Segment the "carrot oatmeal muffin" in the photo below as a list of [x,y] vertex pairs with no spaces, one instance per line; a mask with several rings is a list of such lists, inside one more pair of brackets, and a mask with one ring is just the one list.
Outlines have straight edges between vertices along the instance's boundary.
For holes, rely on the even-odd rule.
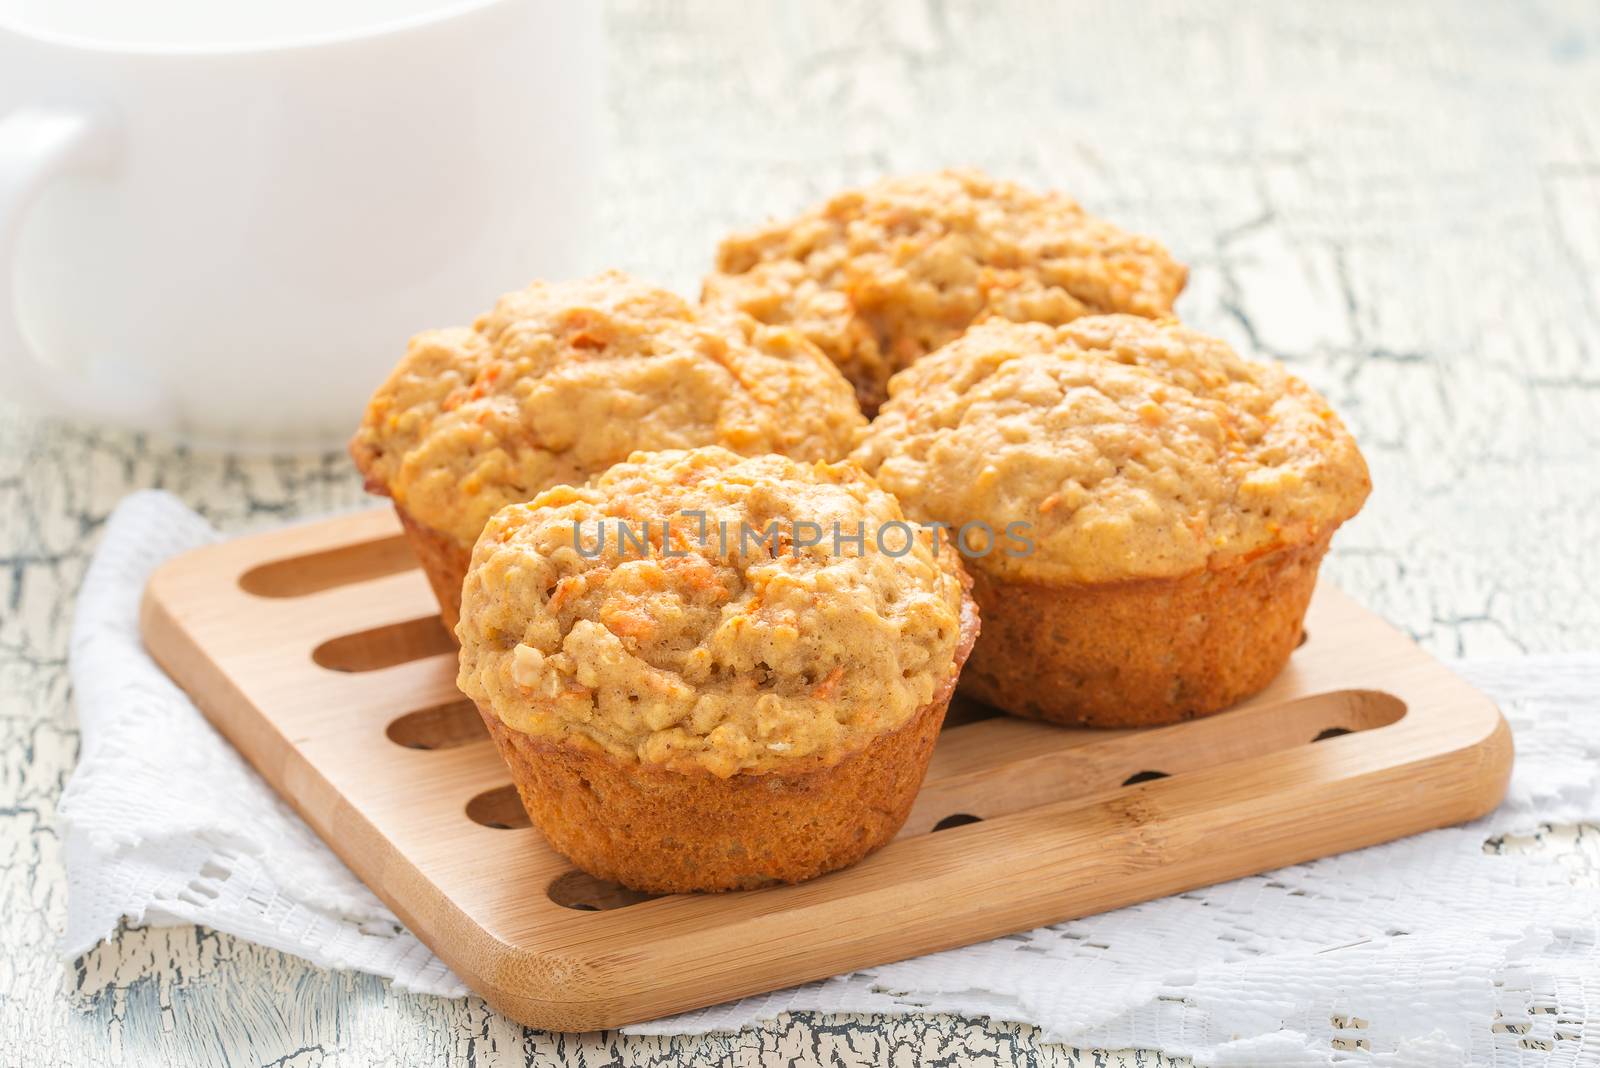
[[1124,726],[1165,723],[1221,710],[1264,687],[1281,669],[1298,641],[1319,563],[1336,528],[1359,510],[1371,486],[1366,465],[1353,439],[1323,399],[1281,367],[1242,360],[1223,342],[1172,323],[1117,315],[1082,318],[1063,326],[1004,323],[983,324],[894,377],[888,401],[853,456],[917,519],[965,529],[965,554],[985,627],[963,679],[964,691],[1021,715],[1074,724]]
[[1167,316],[1186,279],[1186,270],[1152,239],[1127,233],[1089,214],[1064,193],[1041,193],[967,169],[892,179],[839,195],[801,217],[733,236],[720,244],[716,271],[705,280],[704,299],[708,305],[737,308],[766,323],[794,325],[831,357],[856,386],[859,401],[870,417],[884,399],[889,376],[961,334],[971,323],[989,317],[1060,324],[1093,313],[1122,312],[1154,317]]
[[777,452],[805,460],[839,459],[849,448],[853,432],[864,422],[847,384],[821,353],[792,329],[760,325],[742,315],[701,311],[667,291],[611,271],[584,281],[532,285],[504,297],[470,328],[429,331],[413,338],[402,361],[373,397],[350,449],[371,490],[391,497],[441,604],[447,627],[456,623],[461,583],[475,539],[491,514],[554,485],[581,482],[637,450],[720,444],[743,454]]
[[[958,558],[904,521],[899,505],[852,464],[805,464],[774,455],[746,459],[720,447],[636,454],[581,488],[559,486],[494,515],[478,540],[467,576],[460,625],[460,689],[475,701],[512,773],[526,810],[554,848],[593,875],[648,892],[724,890],[803,880],[857,861],[898,832],[921,781],[959,671],[977,631],[977,620]],[[887,548],[879,549],[873,532],[888,525]]]

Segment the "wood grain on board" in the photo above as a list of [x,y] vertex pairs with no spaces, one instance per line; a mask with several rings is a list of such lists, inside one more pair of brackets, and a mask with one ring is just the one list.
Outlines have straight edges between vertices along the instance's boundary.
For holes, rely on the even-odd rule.
[[1307,618],[1308,637],[1267,692],[1224,714],[1148,731],[1091,732],[968,712],[942,733],[922,792],[900,837],[856,866],[804,884],[738,893],[647,897],[588,881],[519,817],[508,774],[487,737],[464,728],[473,711],[455,689],[456,657],[420,571],[403,568],[391,512],[378,510],[211,545],[169,561],[151,578],[140,614],[146,646],[215,724],[419,937],[497,1010],[534,1027],[578,1031],[623,1025],[1114,908],[1473,818],[1498,804],[1510,773],[1511,737],[1496,707],[1399,633],[1324,583]]

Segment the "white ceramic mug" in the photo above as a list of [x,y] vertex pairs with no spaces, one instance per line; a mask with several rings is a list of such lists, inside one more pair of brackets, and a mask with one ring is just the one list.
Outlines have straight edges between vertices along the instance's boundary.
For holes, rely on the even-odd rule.
[[469,322],[501,293],[540,278],[590,271],[588,226],[604,143],[600,5],[577,0],[0,0],[0,386],[5,394],[81,418],[167,432],[201,443],[322,446],[347,438],[366,398],[401,356],[407,336],[423,328]]

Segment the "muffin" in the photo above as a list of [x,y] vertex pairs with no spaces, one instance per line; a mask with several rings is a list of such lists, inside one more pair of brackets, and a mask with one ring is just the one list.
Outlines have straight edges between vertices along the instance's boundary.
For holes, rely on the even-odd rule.
[[461,584],[475,539],[490,515],[554,485],[581,482],[640,449],[685,448],[718,443],[742,454],[781,453],[806,461],[840,459],[863,421],[848,385],[825,357],[793,329],[761,325],[739,314],[701,311],[669,292],[612,271],[583,281],[534,285],[504,297],[469,329],[436,330],[414,337],[403,360],[373,397],[350,449],[371,491],[390,496],[436,594],[448,628],[457,622]]
[[892,179],[839,195],[798,218],[730,237],[719,246],[716,271],[704,281],[704,303],[744,311],[765,323],[794,325],[819,346],[855,385],[862,409],[871,416],[886,397],[887,379],[922,356],[959,336],[971,323],[990,317],[1061,324],[1088,314],[1114,312],[1166,317],[1186,280],[1186,270],[1152,239],[1133,235],[1088,214],[1072,198],[1055,192],[1039,193],[968,169]]
[[1018,715],[1071,724],[1124,727],[1166,723],[1216,712],[1263,688],[1281,669],[1297,643],[1320,561],[1337,526],[1358,512],[1371,486],[1356,443],[1323,399],[1281,367],[1243,360],[1224,343],[1176,324],[1118,315],[1081,318],[1061,327],[997,322],[981,325],[893,378],[890,397],[853,456],[919,521],[946,523],[961,541],[985,627],[963,678],[963,691]]
[[[466,580],[460,625],[460,687],[477,705],[511,772],[529,816],[553,847],[590,874],[646,892],[715,891],[801,881],[851,863],[887,842],[903,823],[926,767],[959,671],[977,632],[977,619],[958,557],[906,523],[897,502],[851,464],[806,464],[776,455],[746,458],[719,447],[637,454],[582,487],[558,486],[494,516],[478,540]],[[873,533],[887,526],[886,547],[877,546]]]

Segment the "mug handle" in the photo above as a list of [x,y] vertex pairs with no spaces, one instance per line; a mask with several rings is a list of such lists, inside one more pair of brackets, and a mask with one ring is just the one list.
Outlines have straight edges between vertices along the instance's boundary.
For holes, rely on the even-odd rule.
[[108,170],[116,158],[117,140],[111,119],[93,112],[64,108],[25,107],[0,118],[0,376],[17,383],[52,412],[94,416],[125,423],[166,406],[151,382],[99,360],[90,368],[73,371],[50,365],[29,344],[18,321],[15,269],[19,240],[27,210],[51,181],[58,176]]

